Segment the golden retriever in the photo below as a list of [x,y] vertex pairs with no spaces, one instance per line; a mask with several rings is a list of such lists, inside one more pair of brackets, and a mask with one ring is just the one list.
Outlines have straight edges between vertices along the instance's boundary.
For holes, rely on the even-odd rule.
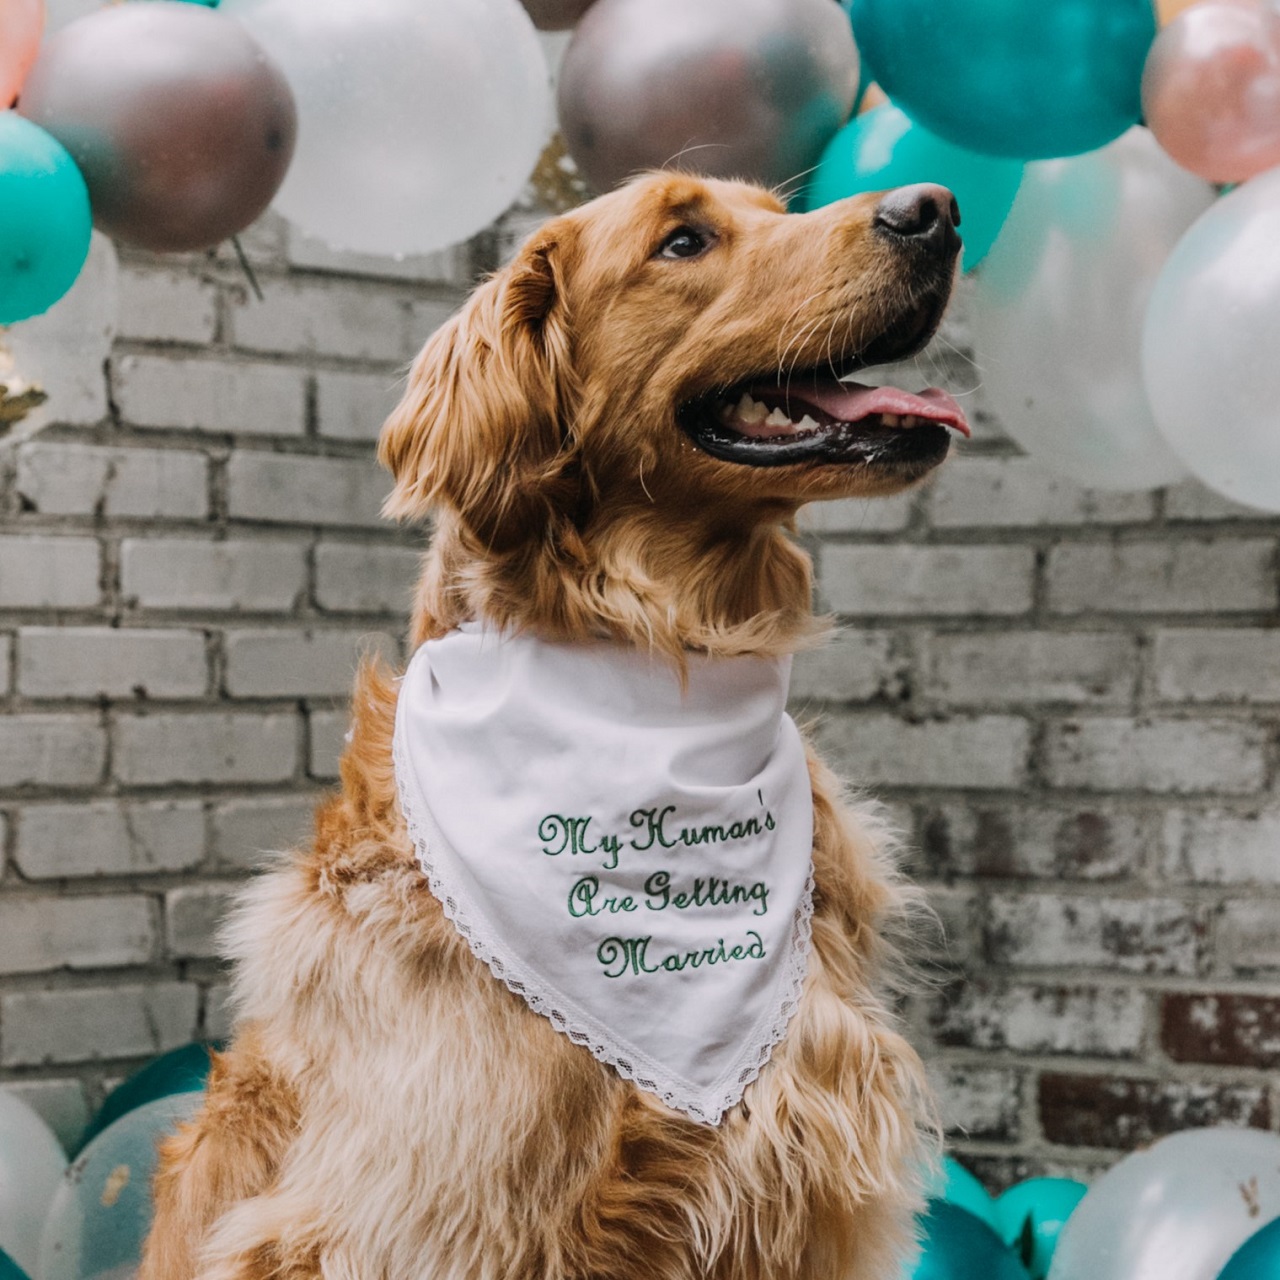
[[[225,936],[235,967],[236,1032],[231,1048],[216,1057],[202,1113],[165,1144],[142,1280],[790,1280],[889,1280],[910,1250],[933,1133],[920,1062],[898,1029],[884,984],[890,933],[910,896],[891,870],[891,840],[872,807],[847,805],[831,772],[810,752],[816,889],[812,952],[799,1009],[768,1064],[718,1125],[696,1123],[617,1075],[497,982],[448,921],[417,864],[396,797],[391,746],[397,686],[372,666],[359,675],[340,792],[319,808],[313,844],[249,885]],[[910,188],[788,216],[773,195],[747,184],[652,174],[549,223],[427,343],[381,439],[380,456],[396,477],[388,514],[436,522],[412,616],[414,645],[476,619],[554,639],[603,637],[667,656],[791,653],[813,638],[810,561],[789,534],[798,506],[815,499],[898,492],[940,463],[964,418],[943,394],[864,389],[835,379],[918,351],[936,329],[955,278],[958,212],[945,188]]]

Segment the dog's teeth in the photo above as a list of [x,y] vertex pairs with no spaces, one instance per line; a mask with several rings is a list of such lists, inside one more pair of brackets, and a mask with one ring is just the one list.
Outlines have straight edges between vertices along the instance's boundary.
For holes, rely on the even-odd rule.
[[765,421],[768,414],[767,406],[756,400],[748,393],[743,393],[733,412],[734,416],[746,424],[755,425]]
[[900,425],[904,428],[913,428],[917,426],[919,419],[914,415],[908,415],[901,416]]
[[882,424],[891,427],[898,427],[900,423],[899,415],[891,413],[883,413],[881,416]]
[[953,425],[944,423],[942,424],[950,437],[957,440],[962,440],[966,439],[965,433]]
[[818,429],[819,425],[807,412],[797,425],[800,430],[814,430]]
[[779,408],[774,408],[767,416],[764,420],[766,425],[775,426],[790,426],[794,425],[786,413]]

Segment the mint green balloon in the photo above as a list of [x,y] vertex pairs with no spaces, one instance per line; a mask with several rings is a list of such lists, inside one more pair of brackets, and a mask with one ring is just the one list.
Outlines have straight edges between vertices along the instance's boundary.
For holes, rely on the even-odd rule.
[[976,1177],[951,1157],[947,1156],[925,1186],[925,1195],[930,1200],[942,1200],[966,1210],[995,1230],[997,1226],[996,1203]]
[[1022,159],[1043,159],[1079,154],[1105,145],[1140,120],[1140,84],[1145,58],[1158,30],[1153,0],[852,0],[851,15],[857,45],[870,73],[893,102],[932,132],[970,150]]
[[1280,1276],[1280,1219],[1276,1219],[1256,1233],[1233,1255],[1218,1280],[1277,1280]]
[[1043,1280],[1048,1274],[1059,1236],[1068,1219],[1087,1192],[1086,1185],[1073,1180],[1060,1178],[1035,1178],[1013,1185],[996,1199],[997,1230],[1006,1244],[1016,1252],[1020,1251],[1024,1238],[1030,1242],[1031,1256],[1025,1259],[1034,1280]]
[[15,323],[45,312],[69,290],[87,259],[93,223],[85,181],[68,152],[50,134],[10,109],[0,113],[0,324]]
[[991,248],[1012,206],[1025,168],[1021,162],[979,154],[956,146],[925,130],[892,104],[884,104],[854,118],[836,134],[824,152],[806,193],[806,208],[813,209],[853,195],[923,182],[939,183],[951,189],[961,210],[964,270],[973,269]]
[[909,1274],[909,1280],[1028,1280],[1027,1271],[986,1222],[952,1203],[935,1200],[929,1203],[927,1214],[920,1220],[922,1251],[916,1266]]

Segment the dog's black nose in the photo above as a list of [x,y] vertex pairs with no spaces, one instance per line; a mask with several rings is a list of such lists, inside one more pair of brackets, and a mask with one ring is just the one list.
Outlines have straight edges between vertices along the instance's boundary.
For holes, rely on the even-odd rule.
[[946,187],[935,184],[917,184],[891,190],[881,200],[875,211],[873,224],[883,232],[939,255],[956,251],[961,243],[955,229],[960,225],[960,212],[953,193]]

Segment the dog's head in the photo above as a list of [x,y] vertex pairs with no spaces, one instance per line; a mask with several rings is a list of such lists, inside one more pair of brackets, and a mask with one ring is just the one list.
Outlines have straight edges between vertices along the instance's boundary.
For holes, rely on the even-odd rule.
[[810,499],[892,493],[917,480],[945,458],[951,432],[967,430],[958,407],[941,392],[912,393],[842,381],[866,366],[904,359],[931,338],[950,296],[959,248],[954,202],[945,188],[921,187],[847,200],[806,215],[790,215],[767,191],[745,184],[664,174],[646,177],[549,223],[430,340],[414,365],[405,397],[384,428],[379,454],[396,478],[387,513],[413,519],[438,506],[475,552],[501,557],[530,546],[569,545],[579,560],[628,520],[656,529],[685,528],[695,542],[714,529],[739,537],[758,525],[778,526]]

